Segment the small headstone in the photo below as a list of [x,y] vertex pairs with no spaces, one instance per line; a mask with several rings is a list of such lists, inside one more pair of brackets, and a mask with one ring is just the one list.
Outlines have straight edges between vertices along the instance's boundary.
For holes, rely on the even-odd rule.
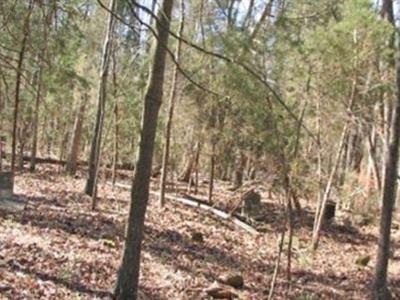
[[336,210],[336,203],[332,201],[328,201],[326,205],[326,208],[324,214],[324,220],[329,222],[330,221],[334,219]]
[[256,214],[259,214],[261,207],[261,195],[252,189],[242,195],[243,203],[242,210],[242,214],[249,217],[254,217],[258,215]]
[[13,175],[11,171],[7,172],[0,172],[0,200],[9,200],[13,198],[13,186],[14,184]]

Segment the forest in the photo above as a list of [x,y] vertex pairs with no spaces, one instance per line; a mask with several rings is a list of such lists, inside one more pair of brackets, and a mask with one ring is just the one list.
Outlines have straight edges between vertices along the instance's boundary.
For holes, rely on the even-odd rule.
[[193,299],[282,299],[305,300],[328,299],[400,299],[400,195],[398,188],[400,133],[400,3],[390,0],[0,0],[0,299],[91,299],[140,300]]

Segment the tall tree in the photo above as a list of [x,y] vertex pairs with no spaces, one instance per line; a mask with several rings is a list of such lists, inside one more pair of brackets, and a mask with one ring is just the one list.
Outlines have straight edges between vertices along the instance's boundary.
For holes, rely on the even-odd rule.
[[[165,200],[165,190],[167,174],[168,163],[169,157],[170,144],[172,124],[173,117],[177,95],[178,71],[177,64],[174,68],[173,75],[170,96],[168,107],[168,113],[166,126],[165,131],[165,142],[163,152],[162,165],[160,185],[160,206],[163,207]],[[181,0],[181,16],[178,37],[182,36],[184,27],[184,15],[185,13],[184,0]],[[180,38],[177,42],[177,46],[175,54],[175,59],[177,63],[179,63],[181,54],[182,44]]]
[[97,99],[97,109],[94,133],[91,144],[88,175],[85,188],[85,193],[93,197],[93,210],[96,206],[96,187],[99,165],[101,149],[101,142],[104,119],[108,76],[112,45],[112,39],[114,28],[115,19],[113,13],[115,10],[117,0],[110,0],[109,9],[111,13],[109,14],[107,30],[106,31],[103,49],[99,83]]
[[16,71],[15,92],[15,97],[13,118],[12,141],[11,169],[13,173],[15,172],[16,154],[16,144],[18,125],[18,116],[19,110],[20,96],[22,76],[22,68],[25,56],[30,29],[30,18],[32,13],[34,2],[33,0],[30,0],[29,5],[28,3],[27,13],[24,20],[21,45],[18,55],[18,59]]
[[77,167],[78,154],[79,150],[82,132],[82,129],[84,118],[88,97],[88,93],[85,89],[79,96],[77,112],[76,113],[71,139],[69,145],[66,164],[66,171],[69,175],[73,175],[76,173]]
[[[396,82],[395,86],[396,90],[396,96],[394,100],[394,110],[391,122],[390,139],[386,150],[382,198],[379,237],[377,256],[372,294],[373,299],[380,300],[392,299],[387,286],[387,273],[390,250],[390,239],[392,218],[397,188],[397,171],[399,151],[400,131],[400,47],[398,38],[395,47],[395,60]],[[392,24],[395,30],[395,34],[398,35],[398,31],[396,30],[393,12],[393,0],[384,0],[382,14],[385,19]],[[394,38],[390,36],[390,41]]]
[[122,260],[117,279],[115,290],[115,296],[117,300],[137,299],[138,295],[138,286],[140,266],[140,259],[145,217],[149,194],[149,188],[152,162],[159,109],[162,103],[165,63],[167,50],[166,48],[169,36],[170,21],[173,4],[173,0],[164,0],[161,8],[159,12],[156,30],[157,41],[153,61],[146,93],[145,95],[142,119],[140,139],[131,193],[131,200],[129,214]]
[[49,8],[48,12],[42,2],[41,6],[43,17],[43,42],[40,50],[42,54],[38,55],[39,63],[38,69],[36,77],[37,82],[36,89],[37,89],[36,94],[35,104],[33,116],[32,141],[31,151],[30,166],[29,168],[31,172],[34,172],[36,167],[36,161],[38,141],[39,113],[41,100],[45,98],[46,93],[46,89],[44,88],[43,75],[46,63],[47,56],[48,50],[48,41],[49,29],[51,25],[51,17],[53,12]]

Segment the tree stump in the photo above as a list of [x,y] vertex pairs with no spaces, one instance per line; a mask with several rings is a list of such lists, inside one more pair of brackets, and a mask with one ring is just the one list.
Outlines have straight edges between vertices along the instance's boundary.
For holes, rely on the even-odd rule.
[[8,200],[12,199],[13,195],[13,186],[14,184],[13,175],[11,171],[7,172],[0,172],[0,200]]

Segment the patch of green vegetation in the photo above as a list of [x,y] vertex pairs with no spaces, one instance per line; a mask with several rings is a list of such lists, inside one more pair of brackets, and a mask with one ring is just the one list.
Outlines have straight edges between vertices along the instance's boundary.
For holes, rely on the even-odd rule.
[[301,295],[295,296],[296,297],[292,299],[294,300],[315,300],[319,299],[316,295],[306,292],[302,293]]
[[297,259],[299,265],[305,268],[310,267],[312,264],[312,258],[307,254],[309,253],[304,252],[302,253],[300,253]]
[[66,268],[60,268],[58,271],[58,278],[64,280],[70,280],[72,276],[72,274],[71,270],[70,270]]

